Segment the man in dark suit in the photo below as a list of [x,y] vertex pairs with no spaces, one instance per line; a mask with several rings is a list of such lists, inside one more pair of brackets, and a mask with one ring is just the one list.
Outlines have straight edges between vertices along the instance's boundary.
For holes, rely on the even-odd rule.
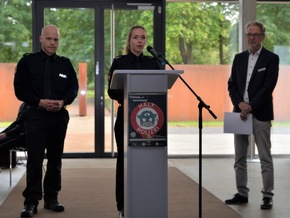
[[[260,22],[252,21],[246,24],[245,29],[249,49],[235,56],[232,67],[231,75],[228,81],[228,89],[230,97],[234,107],[234,112],[240,113],[241,120],[246,120],[249,113],[253,114],[253,132],[258,151],[261,164],[261,168],[263,184],[262,193],[263,199],[260,209],[271,209],[273,203],[272,199],[274,186],[274,179],[273,164],[271,152],[271,142],[270,138],[271,122],[274,118],[273,107],[272,93],[277,83],[279,67],[279,56],[262,47],[262,43],[265,38],[265,26]],[[249,189],[247,186],[247,154],[249,142],[249,135],[244,135],[234,134],[235,154],[235,161],[234,166],[236,177],[236,184],[238,192],[233,198],[225,201],[226,204],[242,204],[248,202],[248,195]]]

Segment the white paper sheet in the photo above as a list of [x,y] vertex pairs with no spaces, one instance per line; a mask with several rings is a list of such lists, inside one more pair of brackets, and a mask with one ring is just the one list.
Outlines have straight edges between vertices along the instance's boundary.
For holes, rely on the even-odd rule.
[[249,135],[253,134],[253,125],[252,114],[248,114],[247,119],[248,120],[243,121],[240,117],[240,113],[230,112],[225,112],[224,115],[224,133],[231,133],[238,134]]

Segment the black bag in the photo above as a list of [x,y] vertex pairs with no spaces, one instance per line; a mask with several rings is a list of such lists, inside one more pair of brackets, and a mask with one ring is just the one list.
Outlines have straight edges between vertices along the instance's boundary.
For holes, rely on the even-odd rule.
[[19,147],[27,147],[26,144],[25,127],[26,111],[27,107],[25,103],[23,103],[20,107],[18,115],[16,120],[0,133],[6,133],[6,137],[1,139],[0,140],[0,149],[11,149]]
[[[10,153],[9,149],[5,149],[5,148],[0,150],[0,167],[3,168],[9,168],[10,166]],[[12,167],[14,168],[16,165],[17,160],[16,159],[16,152],[12,152]]]
[[[25,127],[25,114],[27,107],[25,103],[23,103],[20,107],[18,115],[16,120],[4,130],[0,133],[6,133],[7,137],[0,139],[0,167],[4,167],[5,168],[9,167],[10,159],[10,150],[13,149],[17,149],[26,150],[27,146],[26,144]],[[12,166],[15,167],[16,165],[16,152],[13,152],[12,159]]]

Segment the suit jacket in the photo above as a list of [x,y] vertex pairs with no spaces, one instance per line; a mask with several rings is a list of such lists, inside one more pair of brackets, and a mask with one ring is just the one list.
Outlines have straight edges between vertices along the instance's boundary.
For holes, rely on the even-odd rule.
[[[274,119],[273,104],[273,99],[272,94],[275,87],[278,79],[279,63],[279,56],[269,51],[263,47],[260,54],[258,58],[251,77],[248,88],[249,100],[252,110],[253,115],[260,121],[268,121]],[[231,72],[231,75],[228,81],[228,87],[229,95],[233,104],[234,108],[234,112],[239,112],[241,111],[238,106],[240,102],[244,102],[243,98],[245,90],[246,84],[248,61],[249,55],[249,51],[244,51],[244,52],[237,54],[234,59]]]

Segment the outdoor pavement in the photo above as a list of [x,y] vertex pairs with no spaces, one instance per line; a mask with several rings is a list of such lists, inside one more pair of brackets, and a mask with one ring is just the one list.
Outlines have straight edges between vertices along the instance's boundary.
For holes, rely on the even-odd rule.
[[[198,127],[192,127],[188,128],[182,127],[169,127],[168,136],[168,155],[195,155],[200,153],[200,143],[201,145],[201,153],[204,155],[214,156],[215,155],[221,156],[232,155],[234,154],[234,148],[233,143],[234,139],[233,134],[223,133],[223,127],[203,127],[201,134],[201,141]],[[275,125],[272,129],[272,133],[271,137],[272,143],[272,155],[290,155],[290,127],[275,127]],[[257,155],[257,150],[255,147],[255,152]]]

